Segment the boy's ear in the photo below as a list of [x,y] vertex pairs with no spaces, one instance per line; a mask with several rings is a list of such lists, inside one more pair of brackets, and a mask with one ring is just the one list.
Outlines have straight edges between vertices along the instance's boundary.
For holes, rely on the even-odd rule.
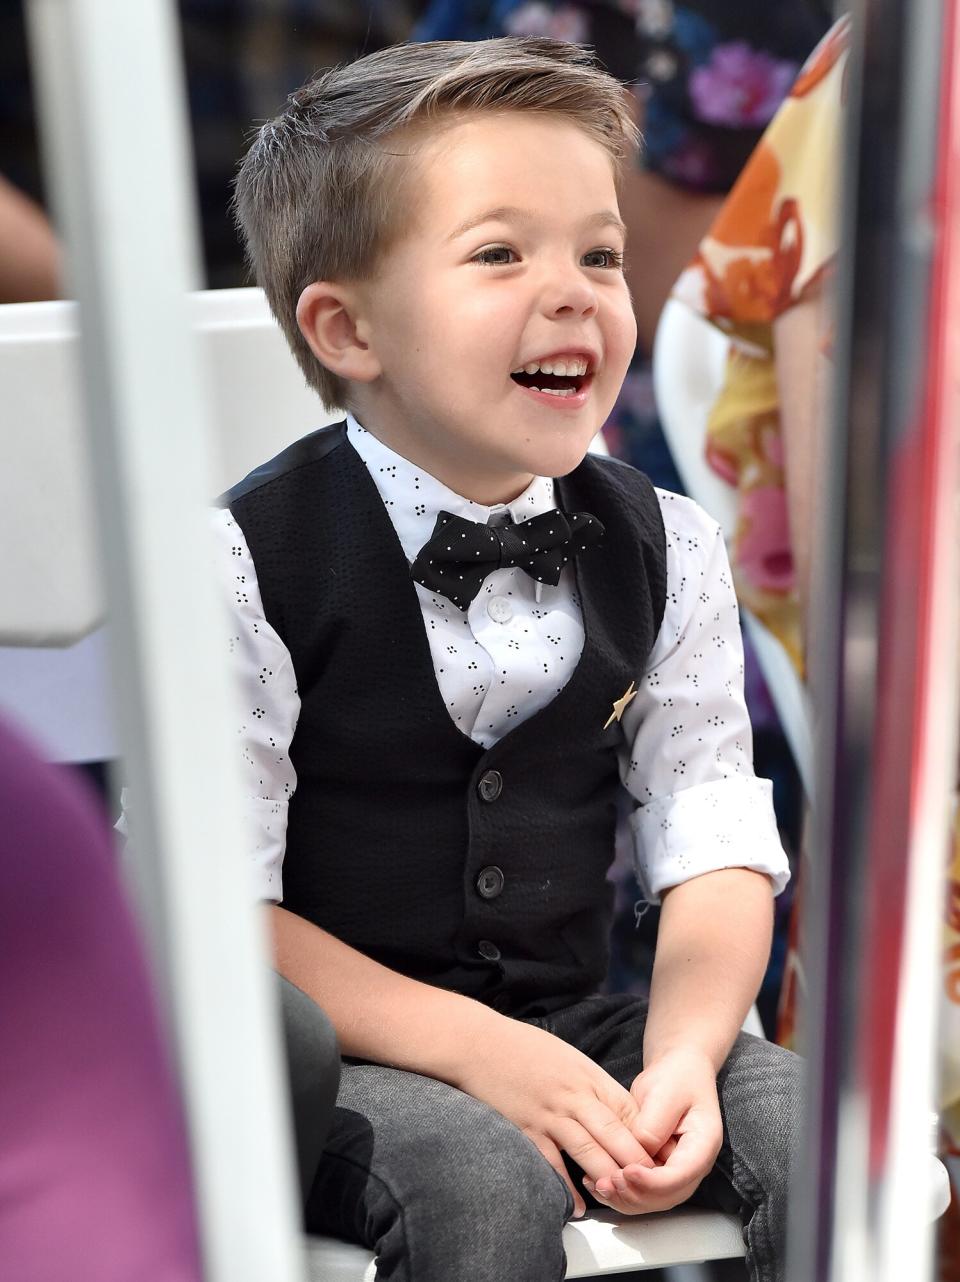
[[317,359],[332,372],[344,379],[359,382],[371,382],[380,374],[381,368],[369,342],[367,325],[357,315],[357,300],[349,287],[331,282],[317,281],[306,286],[299,298],[296,311],[298,326]]

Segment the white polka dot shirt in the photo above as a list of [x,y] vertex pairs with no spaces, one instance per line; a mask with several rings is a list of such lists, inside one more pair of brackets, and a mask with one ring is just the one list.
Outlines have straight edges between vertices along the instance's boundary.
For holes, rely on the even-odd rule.
[[[667,595],[663,621],[644,673],[637,673],[637,693],[622,715],[621,779],[636,805],[629,818],[642,897],[656,903],[664,889],[708,871],[734,866],[767,873],[779,893],[790,874],[778,836],[769,782],[753,774],[751,729],[743,697],[743,660],[736,601],[720,528],[692,500],[657,490],[666,531]],[[573,568],[565,569],[557,587],[537,583],[516,566],[491,572],[466,612],[419,584],[415,585],[441,694],[453,722],[485,749],[548,704],[570,679],[583,649],[584,633]],[[280,901],[287,806],[297,784],[289,753],[300,707],[290,653],[264,616],[255,567],[242,533],[228,509],[213,513],[218,562],[228,583],[232,628],[229,645],[246,713],[239,737],[242,768],[250,801],[251,842],[257,894]],[[485,507],[460,496],[380,442],[348,416],[347,436],[374,480],[410,564],[432,534],[440,509],[478,522],[522,521],[556,507],[553,480],[539,477],[510,504]],[[614,710],[597,709],[603,721]]]

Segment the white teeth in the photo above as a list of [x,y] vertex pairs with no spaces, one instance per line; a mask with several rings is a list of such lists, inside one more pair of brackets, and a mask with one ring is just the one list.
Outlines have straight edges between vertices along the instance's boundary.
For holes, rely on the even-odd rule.
[[513,371],[514,374],[524,373],[531,375],[540,372],[557,376],[582,376],[587,373],[588,363],[586,359],[581,357],[570,357],[570,358],[531,362]]
[[536,390],[552,395],[562,397],[568,397],[576,394],[576,390],[572,388],[564,389],[538,388]]

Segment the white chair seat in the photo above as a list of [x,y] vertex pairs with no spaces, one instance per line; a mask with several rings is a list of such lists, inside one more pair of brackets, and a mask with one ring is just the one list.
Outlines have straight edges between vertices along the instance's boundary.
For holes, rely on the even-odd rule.
[[[569,1223],[564,1229],[563,1240],[568,1262],[566,1279],[606,1276],[711,1260],[743,1257],[745,1252],[741,1228],[736,1216],[695,1208],[681,1208],[664,1213],[626,1219],[611,1212],[595,1212],[581,1221]],[[368,1250],[329,1238],[308,1238],[308,1282],[374,1282],[376,1275],[375,1258]]]
[[[745,1256],[742,1229],[736,1216],[693,1207],[680,1207],[668,1212],[638,1217],[621,1217],[612,1212],[597,1211],[577,1222],[569,1222],[562,1233],[567,1262],[566,1279],[608,1276]],[[376,1282],[376,1258],[369,1250],[331,1238],[307,1237],[308,1282]],[[931,1222],[940,1217],[948,1207],[951,1195],[948,1173],[942,1162],[931,1152],[929,1169]]]

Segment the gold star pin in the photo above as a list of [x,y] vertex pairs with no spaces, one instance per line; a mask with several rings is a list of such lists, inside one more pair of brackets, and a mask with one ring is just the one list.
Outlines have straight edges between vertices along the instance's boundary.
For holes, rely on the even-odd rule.
[[613,711],[603,727],[604,731],[610,726],[613,721],[621,722],[620,721],[625,710],[638,693],[634,687],[634,683],[632,680],[630,685],[623,695],[613,703]]

